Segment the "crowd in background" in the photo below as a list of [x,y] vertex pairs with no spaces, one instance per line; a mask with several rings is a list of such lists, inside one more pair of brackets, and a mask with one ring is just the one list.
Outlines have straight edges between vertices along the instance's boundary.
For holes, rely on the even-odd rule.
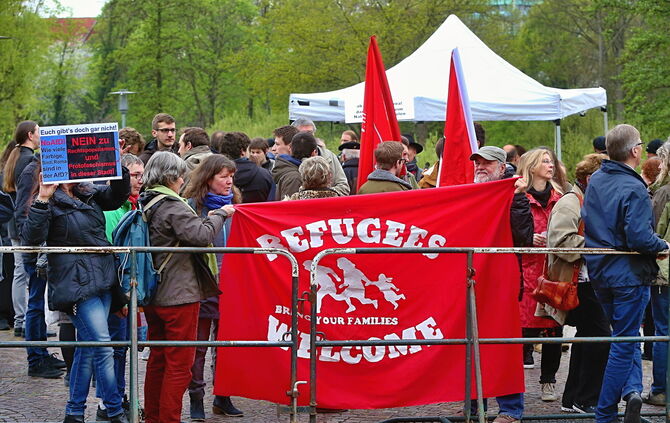
[[[174,117],[160,112],[152,121],[152,139],[147,143],[133,127],[119,130],[122,177],[106,183],[43,184],[40,171],[39,126],[30,120],[19,124],[14,137],[0,159],[3,180],[0,207],[4,245],[109,246],[116,226],[128,210],[144,209],[152,246],[226,246],[236,203],[311,199],[435,188],[445,140],[436,143],[438,162],[423,169],[416,162],[424,147],[410,136],[380,143],[374,151],[376,167],[359,189],[358,176],[360,144],[357,132],[343,131],[337,155],[324,145],[313,122],[305,118],[275,129],[271,137],[251,138],[243,132],[208,132],[195,126],[178,129]],[[670,239],[670,144],[655,139],[646,148],[648,158],[642,163],[644,145],[636,129],[624,124],[593,140],[594,151],[577,164],[574,179],[548,146],[525,151],[521,145],[487,146],[484,127],[474,124],[479,150],[471,156],[476,184],[518,176],[510,213],[510,226],[516,247],[600,247],[639,252],[640,256],[583,256],[572,253],[519,255],[519,306],[523,337],[562,337],[564,325],[576,326],[576,336],[629,336],[638,332],[644,319],[645,334],[668,335],[668,268],[657,264]],[[125,294],[119,288],[113,254],[16,254],[3,256],[4,283],[0,284],[0,330],[14,329],[14,335],[33,341],[46,340],[45,297],[55,314],[61,340],[103,341],[127,339],[129,329]],[[641,401],[665,406],[667,343],[645,345],[644,357],[653,359],[653,383],[648,393],[642,394],[640,345],[633,343],[573,344],[567,381],[561,396],[561,411],[595,414],[600,423],[616,420],[616,404],[623,398],[627,403],[625,423],[638,423]],[[219,323],[218,280],[223,255],[156,253],[152,261],[163,278],[154,297],[139,316],[149,340],[207,340],[216,336]],[[70,390],[65,422],[83,422],[86,399],[93,380],[99,400],[97,418],[124,423],[129,405],[125,389],[126,348],[62,348],[63,361],[43,348],[27,348],[29,376],[64,380]],[[205,421],[205,347],[155,347],[142,352],[147,358],[144,413],[147,422],[179,422],[184,392],[189,391],[191,420]],[[534,295],[540,277],[577,283],[579,305],[568,312],[538,301]],[[558,401],[556,377],[562,354],[562,344],[542,344],[540,354],[542,401]],[[523,418],[523,393],[497,397],[500,411],[495,422],[510,423]],[[211,407],[215,414],[242,416],[229,397],[216,396]],[[526,343],[522,359],[525,368],[535,367],[535,346]],[[634,171],[642,162],[641,176]]]

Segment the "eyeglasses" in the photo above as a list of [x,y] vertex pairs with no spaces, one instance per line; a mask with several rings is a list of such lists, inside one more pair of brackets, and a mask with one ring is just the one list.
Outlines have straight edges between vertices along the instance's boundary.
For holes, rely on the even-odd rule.
[[545,159],[541,161],[543,162],[541,163],[546,164],[553,164],[553,162],[554,161]]
[[635,143],[636,148],[638,146],[644,146],[645,144],[646,143],[639,141],[641,142],[638,142],[636,145]]
[[173,132],[171,133],[176,133],[176,128],[159,128],[161,129],[156,129],[156,131],[164,133],[168,133]]
[[131,177],[136,179],[139,180],[143,177],[143,173],[132,172],[134,173],[130,173],[130,175]]

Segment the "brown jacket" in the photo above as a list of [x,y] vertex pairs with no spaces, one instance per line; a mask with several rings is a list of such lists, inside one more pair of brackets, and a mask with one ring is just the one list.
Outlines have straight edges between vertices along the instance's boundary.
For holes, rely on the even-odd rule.
[[[571,191],[562,197],[555,205],[551,213],[547,230],[547,248],[584,248],[584,236],[578,234],[578,230],[581,217],[581,207],[579,197],[583,198],[583,194],[578,186],[574,185]],[[582,262],[580,254],[575,254],[564,253],[560,254],[548,254],[549,279],[556,281],[571,281],[573,276],[575,262],[578,261],[580,266]]]
[[[179,241],[179,247],[206,247],[212,243],[217,233],[222,229],[226,215],[223,210],[217,211],[212,215],[203,219],[197,216],[186,203],[175,197],[166,197],[148,210],[147,214],[151,245],[155,247],[175,247]],[[158,306],[170,306],[186,304],[196,302],[220,293],[218,286],[218,282],[207,266],[204,254],[188,253],[172,254],[161,274],[161,280],[152,304]],[[157,270],[166,258],[168,253],[153,253],[154,266]],[[143,204],[147,204],[156,193],[148,190],[141,200]]]

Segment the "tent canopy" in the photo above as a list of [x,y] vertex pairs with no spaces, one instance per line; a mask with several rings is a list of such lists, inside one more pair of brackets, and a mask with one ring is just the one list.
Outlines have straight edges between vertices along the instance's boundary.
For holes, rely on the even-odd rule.
[[[429,39],[413,53],[395,66],[387,70],[387,76],[396,108],[397,120],[410,121],[445,121],[445,115],[451,52],[455,46],[459,49],[472,111],[472,119],[482,121],[507,120],[555,120],[593,108],[606,106],[606,91],[602,88],[574,89],[559,89],[544,86],[508,63],[490,49],[454,15],[450,15]],[[352,123],[362,122],[364,82],[335,91],[306,94],[291,94],[289,101],[289,118],[305,117],[317,121],[328,121]]]

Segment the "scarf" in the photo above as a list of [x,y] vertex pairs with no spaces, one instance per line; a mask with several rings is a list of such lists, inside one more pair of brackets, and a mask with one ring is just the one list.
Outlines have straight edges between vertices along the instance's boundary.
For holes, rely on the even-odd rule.
[[130,195],[128,198],[128,200],[131,204],[131,210],[136,210],[138,207],[138,203],[139,195],[134,196]]
[[210,210],[214,210],[223,207],[224,205],[228,205],[232,203],[233,194],[232,190],[229,195],[219,195],[209,192],[205,196],[203,200],[203,206]]
[[295,166],[300,166],[301,162],[301,160],[295,158],[289,155],[281,154],[280,153],[279,157],[291,163],[297,165]]
[[[180,196],[175,192],[169,188],[165,186],[161,185],[157,185],[147,190],[152,191],[162,194],[178,199],[184,203],[193,214],[197,216],[196,211],[189,205],[188,200]],[[216,257],[214,253],[203,253],[205,262],[212,273],[216,278],[219,273]],[[209,244],[210,247],[213,247],[213,244]]]
[[551,194],[553,187],[551,183],[547,181],[545,189],[541,191],[537,191],[532,187],[528,188],[528,193],[534,197],[540,204],[542,208],[546,208],[548,204]]

